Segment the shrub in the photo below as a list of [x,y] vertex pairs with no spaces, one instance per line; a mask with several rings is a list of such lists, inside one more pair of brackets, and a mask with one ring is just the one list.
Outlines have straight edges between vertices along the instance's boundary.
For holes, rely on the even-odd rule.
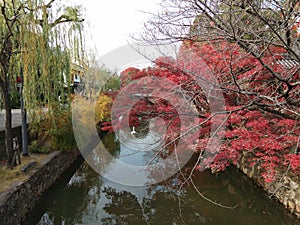
[[76,148],[76,142],[73,134],[72,125],[72,120],[71,113],[70,109],[62,109],[56,108],[51,108],[53,109],[45,114],[42,120],[38,121],[34,121],[34,122],[30,124],[30,131],[33,136],[37,138],[37,142],[39,142],[35,145],[39,148],[46,148],[50,151],[57,150],[70,151]]

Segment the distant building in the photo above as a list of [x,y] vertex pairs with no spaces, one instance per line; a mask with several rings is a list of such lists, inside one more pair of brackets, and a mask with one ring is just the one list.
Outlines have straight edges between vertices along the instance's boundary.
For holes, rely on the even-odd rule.
[[85,91],[85,87],[83,78],[84,76],[84,69],[83,67],[76,64],[71,64],[71,69],[72,83],[71,85],[74,93],[79,93],[83,95]]
[[82,95],[84,95],[85,91],[85,87],[83,79],[84,75],[84,69],[82,66],[72,63],[71,66],[70,72],[71,76],[71,80],[68,80],[65,74],[63,75],[64,77],[64,87],[67,88],[71,87],[72,94],[73,93],[79,93]]

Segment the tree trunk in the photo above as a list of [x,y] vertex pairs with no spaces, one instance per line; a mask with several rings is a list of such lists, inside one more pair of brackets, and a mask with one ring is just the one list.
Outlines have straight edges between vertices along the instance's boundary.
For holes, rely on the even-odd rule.
[[12,164],[13,154],[13,141],[12,122],[12,114],[11,109],[10,96],[8,88],[4,88],[3,93],[4,100],[5,116],[5,144],[7,156],[7,167],[10,168],[11,168]]
[[[8,76],[9,72],[10,64],[10,57],[11,59],[13,45],[12,44],[11,37],[13,37],[12,33],[10,28],[8,32],[5,36],[5,41],[1,50],[0,62],[1,64],[0,87],[3,93],[4,102],[4,106],[6,114],[5,119],[6,117],[5,124],[5,144],[7,156],[7,166],[8,168],[12,168],[13,164],[12,162],[13,158],[13,143],[12,122],[11,101],[10,90],[11,86],[10,85],[10,81]],[[13,25],[13,24],[16,20],[13,20],[11,26]]]
[[7,77],[9,65],[9,58],[5,57],[1,57],[1,64],[2,74],[1,72],[2,77],[0,77],[0,87],[3,94],[4,105],[5,113],[5,145],[7,157],[7,167],[10,168],[14,165],[12,164],[13,156],[13,143],[12,122],[11,102],[10,89],[9,81]]

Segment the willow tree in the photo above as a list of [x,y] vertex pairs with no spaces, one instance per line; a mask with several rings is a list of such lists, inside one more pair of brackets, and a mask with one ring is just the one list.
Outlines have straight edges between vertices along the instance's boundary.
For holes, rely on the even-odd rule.
[[13,154],[12,133],[11,98],[11,93],[15,88],[16,78],[22,74],[23,89],[22,89],[27,109],[31,112],[34,112],[36,108],[48,104],[50,112],[57,109],[54,105],[58,103],[58,97],[71,83],[70,65],[71,61],[79,63],[81,54],[83,21],[80,14],[80,7],[68,7],[64,5],[59,1],[51,0],[29,0],[25,1],[21,0],[3,0],[0,4],[1,9],[0,24],[0,49],[1,53],[0,58],[0,87],[3,97],[3,105],[6,111],[5,134],[5,139],[8,167],[12,165]]

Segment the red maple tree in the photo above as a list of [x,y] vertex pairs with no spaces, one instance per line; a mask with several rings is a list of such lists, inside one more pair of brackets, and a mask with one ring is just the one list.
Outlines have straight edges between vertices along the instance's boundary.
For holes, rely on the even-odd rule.
[[[134,68],[129,68],[121,73],[122,88],[120,94],[130,83],[130,89],[139,89],[139,95],[143,97],[132,105],[127,96],[121,96],[124,106],[116,111],[113,118],[115,127],[108,123],[103,124],[102,130],[120,129],[128,124],[118,118],[126,111],[129,116],[129,127],[139,127],[144,122],[158,117],[164,120],[167,125],[166,142],[176,144],[175,140],[180,136],[180,130],[184,125],[180,119],[180,115],[187,113],[184,109],[179,109],[164,99],[156,97],[155,93],[170,90],[165,84],[151,86],[151,81],[157,77],[167,79],[180,91],[172,96],[176,99],[183,93],[189,104],[193,105],[195,114],[192,121],[196,126],[197,132],[191,133],[185,143],[201,155],[211,137],[212,119],[217,115],[211,112],[212,104],[221,104],[216,97],[209,97],[205,85],[210,83],[214,90],[221,91],[225,100],[224,111],[217,113],[225,115],[218,119],[220,124],[226,122],[226,130],[222,131],[224,138],[221,150],[216,155],[212,155],[214,163],[203,164],[214,171],[224,170],[227,166],[240,163],[242,159],[247,161],[250,166],[256,167],[267,182],[271,182],[278,169],[289,169],[296,174],[300,174],[300,163],[299,144],[300,131],[299,116],[300,112],[299,107],[300,100],[299,69],[297,65],[287,65],[284,57],[285,49],[277,47],[271,47],[265,51],[263,56],[258,59],[249,54],[237,45],[223,41],[204,43],[198,44],[187,40],[182,45],[178,59],[174,60],[167,57],[161,57],[156,60],[156,67],[141,70]],[[207,67],[217,82],[212,82],[208,74]],[[206,159],[199,158],[199,165],[195,166],[199,169],[202,164]],[[204,82],[200,86],[196,79],[200,79]],[[148,88],[143,91],[143,86]]]

